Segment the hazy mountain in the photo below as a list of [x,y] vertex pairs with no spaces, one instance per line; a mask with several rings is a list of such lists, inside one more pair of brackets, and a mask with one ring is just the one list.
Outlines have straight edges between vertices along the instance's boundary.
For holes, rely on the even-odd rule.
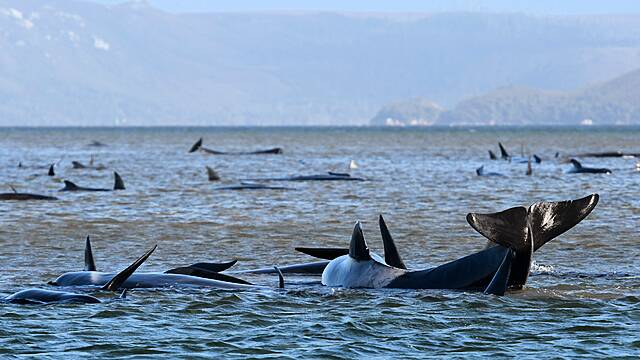
[[622,74],[640,64],[640,16],[537,17],[515,14],[450,13],[426,15],[339,14],[327,13],[286,13],[171,14],[156,10],[141,2],[109,7],[86,2],[62,1],[0,0],[0,125],[111,125],[119,123],[134,125],[199,124],[364,124],[385,104],[397,99],[428,98],[449,108],[461,100],[510,84],[565,91]]
[[522,125],[544,124],[561,125],[576,125],[582,123],[599,125],[628,124],[640,124],[640,70],[636,70],[609,81],[591,86],[581,90],[567,93],[543,91],[532,89],[510,87],[497,90],[488,94],[463,101],[452,110],[442,113],[438,120],[438,124],[442,125],[459,124],[479,124]]

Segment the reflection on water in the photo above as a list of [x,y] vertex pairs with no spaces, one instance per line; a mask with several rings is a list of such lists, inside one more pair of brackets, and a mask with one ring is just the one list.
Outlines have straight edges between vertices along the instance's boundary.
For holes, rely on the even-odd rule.
[[[500,298],[480,294],[445,291],[363,290],[330,289],[304,283],[313,279],[287,276],[290,287],[279,292],[275,276],[257,276],[247,279],[275,287],[267,291],[133,290],[127,300],[94,305],[17,306],[0,303],[0,356],[20,353],[74,356],[185,355],[194,354],[235,356],[344,357],[373,356],[418,357],[427,355],[543,355],[553,351],[566,356],[639,354],[640,309],[639,222],[640,213],[639,178],[635,158],[582,159],[583,164],[613,169],[613,175],[565,174],[570,166],[553,156],[605,150],[640,151],[640,129],[472,129],[268,128],[236,129],[209,128],[198,129],[0,129],[0,163],[3,193],[13,184],[18,190],[60,196],[57,202],[0,202],[0,295],[43,284],[63,272],[82,269],[84,237],[91,233],[98,269],[119,270],[156,242],[159,247],[142,269],[161,270],[199,261],[240,260],[235,269],[311,260],[293,251],[295,245],[346,246],[354,220],[362,220],[370,248],[382,252],[376,219],[383,212],[406,263],[415,269],[451,260],[481,248],[485,241],[467,225],[464,217],[468,211],[490,212],[543,200],[560,200],[600,193],[600,204],[584,222],[535,253],[536,263],[526,289]],[[367,182],[295,182],[291,191],[215,191],[214,187],[238,183],[240,179],[322,173],[327,169],[375,179]],[[283,146],[283,155],[219,156],[186,153],[199,136],[204,137],[206,146],[217,150],[238,151]],[[515,155],[537,153],[544,161],[533,166],[533,176],[525,176],[526,165],[488,160],[488,149],[496,151],[499,140]],[[120,172],[128,190],[112,193],[58,193],[64,178],[83,186],[110,187],[113,183],[112,169]],[[73,170],[72,160],[87,163],[92,155],[109,170]],[[475,176],[475,169],[484,163],[485,169],[508,175],[503,178]],[[221,183],[207,182],[206,164],[221,174]],[[59,162],[55,179],[45,176],[48,164]],[[105,147],[86,146],[94,140],[106,143]],[[115,295],[99,292],[100,299],[109,300]],[[352,158],[359,168],[348,170]]]

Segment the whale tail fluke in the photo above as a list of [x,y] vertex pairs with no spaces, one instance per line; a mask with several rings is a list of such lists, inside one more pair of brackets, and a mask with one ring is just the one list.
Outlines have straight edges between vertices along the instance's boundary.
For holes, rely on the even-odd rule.
[[115,177],[114,186],[114,190],[125,190],[125,186],[123,181],[120,175],[116,172],[114,172],[114,179]]
[[510,156],[502,144],[499,141],[499,146],[501,154],[501,158],[503,159],[507,159],[511,157]]
[[528,215],[533,235],[534,251],[542,246],[549,241],[572,228],[588,216],[598,203],[599,199],[599,194],[592,194],[586,197],[574,200],[570,200],[557,202],[539,202],[529,206]]
[[379,216],[379,225],[381,234],[383,241],[385,259],[385,263],[390,266],[402,269],[407,269],[397,249],[394,241],[381,214]]
[[155,250],[158,247],[155,244],[154,246],[130,265],[122,271],[117,274],[108,282],[102,287],[102,290],[117,291],[122,285],[147,259]]
[[192,153],[200,149],[202,145],[203,141],[203,138],[199,138],[199,140],[195,143],[192,146],[189,151],[189,153]]
[[354,259],[358,261],[365,261],[371,259],[370,253],[364,237],[363,232],[361,225],[359,221],[357,221],[354,227],[350,243],[349,252],[349,256]]
[[523,207],[515,207],[500,212],[487,214],[469,213],[466,218],[468,223],[478,232],[492,242],[517,251],[524,251],[531,246],[527,228],[527,209]]
[[491,160],[496,160],[497,158],[495,154],[492,150],[488,150],[489,154],[490,161]]
[[46,175],[51,176],[55,176],[54,168],[54,164],[53,164],[49,166],[48,174]]
[[66,180],[64,180],[64,188],[59,191],[74,191],[79,189],[79,187],[74,183],[70,181]]
[[85,271],[97,271],[92,251],[92,248],[89,235],[87,235],[85,243],[84,258],[85,265],[84,268]]
[[219,175],[215,170],[208,166],[206,166],[207,173],[208,177],[208,180],[211,182],[219,181],[220,180],[220,176]]

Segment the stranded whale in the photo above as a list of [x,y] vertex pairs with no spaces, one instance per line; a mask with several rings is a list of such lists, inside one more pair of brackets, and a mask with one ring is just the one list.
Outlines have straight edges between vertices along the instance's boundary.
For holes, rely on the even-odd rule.
[[244,155],[267,154],[282,154],[283,152],[282,148],[277,147],[263,150],[250,151],[246,152],[227,152],[219,151],[207,148],[203,146],[202,147],[203,139],[201,138],[190,148],[189,153],[197,152],[198,150],[208,154],[217,155]]
[[15,188],[11,187],[13,191],[12,193],[0,193],[0,201],[17,201],[40,200],[58,200],[58,198],[44,195],[27,193],[21,193],[17,192]]
[[268,178],[246,179],[252,181],[366,181],[367,179],[358,177],[354,177],[347,173],[328,172],[325,174],[305,175],[288,177],[274,178]]
[[574,159],[570,159],[571,164],[572,162],[573,167],[566,173],[596,173],[611,174],[611,170],[607,168],[596,168],[583,166],[578,160]]
[[118,190],[125,190],[125,186],[123,180],[117,172],[114,172],[114,185],[113,189],[99,188],[83,187],[79,186],[74,183],[70,181],[64,180],[65,187],[58,191],[78,191],[101,192],[106,192]]

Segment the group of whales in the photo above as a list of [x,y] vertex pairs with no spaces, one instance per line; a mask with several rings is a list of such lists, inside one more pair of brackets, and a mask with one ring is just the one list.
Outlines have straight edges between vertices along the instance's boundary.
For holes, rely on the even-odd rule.
[[[526,175],[532,175],[533,171],[532,166],[532,158],[535,163],[541,163],[542,159],[534,153],[531,157],[519,157],[511,156],[504,147],[502,143],[498,143],[500,151],[500,159],[517,163],[527,163]],[[579,161],[572,157],[567,160],[567,162],[572,164],[572,168],[566,172],[569,173],[611,174],[612,172],[610,169],[585,166]],[[598,158],[607,157],[633,157],[640,156],[640,154],[632,153],[626,153],[617,151],[617,152],[585,153],[577,155],[575,157],[594,157]],[[484,169],[484,165],[483,165],[476,169],[477,176],[490,177],[496,176],[501,177],[505,176],[504,174],[496,172],[486,172]],[[492,150],[489,150],[489,156],[491,160],[497,160],[498,158]],[[555,158],[559,157],[559,153],[556,153]]]
[[[469,213],[466,218],[471,227],[489,240],[483,250],[432,268],[415,270],[408,269],[401,256],[382,216],[378,219],[384,250],[384,259],[369,250],[360,222],[356,222],[348,248],[326,248],[298,247],[296,250],[324,260],[278,267],[228,271],[236,262],[216,263],[198,263],[161,272],[135,273],[136,269],[154,252],[156,245],[149,250],[124,270],[118,273],[97,271],[89,237],[85,241],[85,266],[83,271],[64,273],[48,284],[63,287],[91,287],[113,291],[121,289],[183,287],[193,287],[243,290],[269,288],[237,278],[241,274],[253,274],[276,273],[279,278],[279,287],[284,288],[284,273],[321,275],[321,284],[330,287],[355,288],[441,289],[472,291],[480,291],[486,294],[503,295],[510,289],[520,289],[526,284],[533,259],[533,253],[546,243],[570,229],[588,216],[598,203],[598,193],[580,199],[555,202],[537,202],[527,208],[515,207],[500,212],[487,214]],[[33,304],[67,302],[97,303],[101,301],[90,295],[44,289],[27,289],[8,296],[3,300],[14,303]]]

